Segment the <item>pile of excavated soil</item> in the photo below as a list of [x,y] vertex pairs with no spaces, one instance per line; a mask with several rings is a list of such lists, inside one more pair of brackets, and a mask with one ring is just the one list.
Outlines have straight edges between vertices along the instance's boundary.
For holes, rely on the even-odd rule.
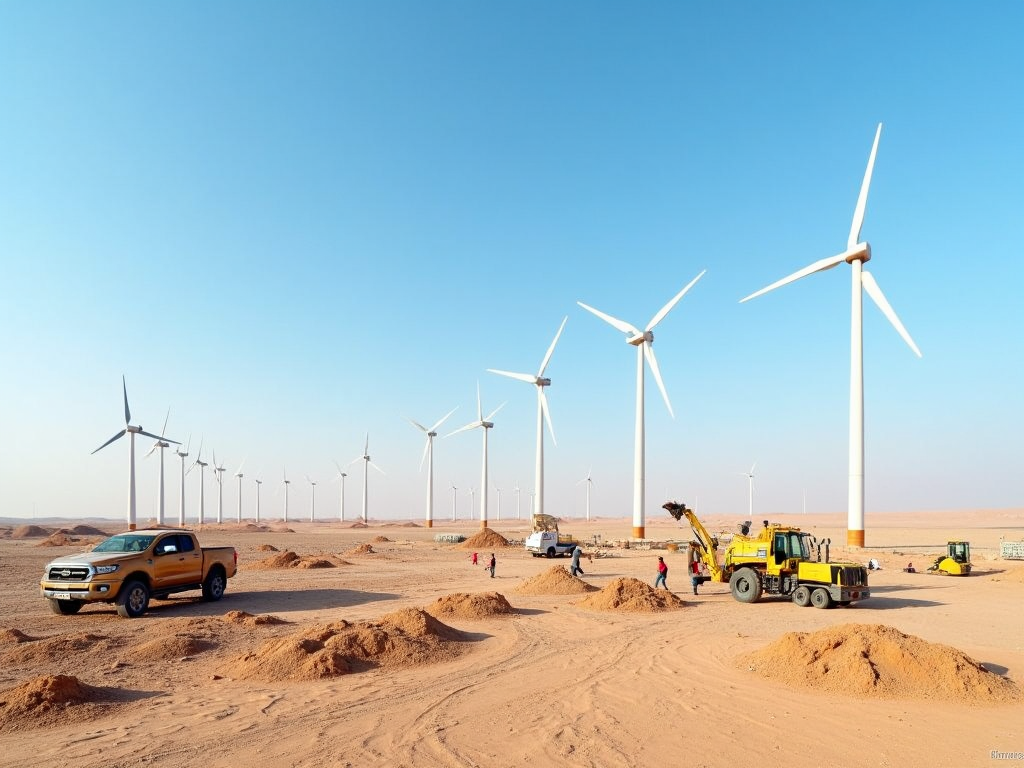
[[170,661],[194,656],[217,647],[217,643],[211,640],[184,633],[167,634],[137,645],[133,645],[128,655],[134,662],[145,663],[152,661]]
[[53,724],[59,721],[64,722],[72,707],[103,698],[101,690],[81,683],[76,677],[64,675],[39,676],[0,693],[0,732],[11,732],[27,726]]
[[374,543],[389,543],[393,541],[387,537],[382,535],[379,535],[374,537],[371,541]]
[[570,574],[567,568],[562,565],[557,565],[523,582],[514,591],[520,594],[535,595],[559,595],[582,594],[596,591],[597,587],[593,586]]
[[267,641],[256,650],[239,657],[222,671],[232,679],[254,679],[272,682],[316,680],[376,667],[384,668],[449,661],[461,653],[466,639],[460,632],[444,624],[422,610],[409,608],[384,616],[377,620],[352,623],[343,620],[335,623],[313,627],[285,637]]
[[49,536],[52,531],[35,525],[21,525],[14,528],[11,534],[11,539],[44,538]]
[[502,548],[510,546],[508,540],[498,533],[489,528],[484,528],[474,535],[468,538],[458,546],[461,548],[466,549],[486,550]]
[[973,659],[951,646],[928,642],[885,625],[845,624],[810,632],[790,632],[761,650],[738,657],[738,663],[765,677],[791,685],[844,696],[855,695],[894,699],[901,698],[928,699],[967,704],[1002,703],[1022,700],[1022,691],[1014,682],[989,671]]
[[262,544],[256,547],[257,551],[266,552],[277,552],[280,550],[272,544]]
[[35,545],[39,547],[83,546],[97,544],[101,539],[95,536],[83,537],[62,529],[55,532]]
[[346,555],[374,554],[375,552],[371,544],[365,543],[352,548],[344,553]]
[[0,646],[34,641],[40,638],[33,637],[26,634],[20,630],[15,628],[9,628],[0,630]]
[[222,620],[228,623],[237,624],[249,627],[286,624],[291,623],[270,614],[253,615],[244,611],[236,610],[232,610],[224,614]]
[[102,654],[120,647],[123,641],[117,639],[112,639],[104,635],[85,632],[74,634],[62,634],[46,638],[18,642],[6,651],[0,653],[0,666],[14,666],[22,664],[51,664],[54,659],[66,659],[79,654]]
[[406,522],[408,523],[404,523],[399,527],[408,527],[417,528],[421,527],[421,525],[413,522]]
[[507,615],[517,613],[504,596],[496,592],[484,593],[455,593],[440,597],[424,609],[428,613],[434,616],[467,619],[480,619],[498,615]]
[[637,579],[628,577],[621,577],[615,579],[598,592],[587,597],[577,603],[579,607],[595,610],[647,613],[661,612],[679,609],[686,604],[669,590],[657,590],[646,583]]
[[71,528],[68,532],[74,535],[83,536],[94,536],[109,537],[110,535],[107,531],[88,525],[80,524]]
[[358,521],[351,524],[348,528],[355,529],[364,529],[368,527],[365,523],[359,522]]
[[350,564],[345,561],[333,558],[309,555],[301,556],[290,550],[286,550],[263,560],[246,564],[245,570],[266,570],[291,568],[304,569],[335,568],[339,565]]

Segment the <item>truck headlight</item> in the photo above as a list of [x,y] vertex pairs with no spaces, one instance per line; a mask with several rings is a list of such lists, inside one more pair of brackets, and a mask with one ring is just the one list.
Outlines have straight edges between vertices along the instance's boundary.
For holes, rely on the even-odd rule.
[[119,568],[119,564],[113,564],[111,565],[104,565],[96,566],[95,570],[97,574],[105,574],[115,572]]

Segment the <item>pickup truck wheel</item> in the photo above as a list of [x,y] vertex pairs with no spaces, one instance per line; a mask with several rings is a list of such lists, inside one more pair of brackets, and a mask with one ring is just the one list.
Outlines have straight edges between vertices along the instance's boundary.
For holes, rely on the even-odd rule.
[[147,609],[150,595],[147,587],[143,582],[133,580],[124,585],[115,602],[116,609],[119,615],[125,618],[137,618],[143,615]]
[[222,568],[216,567],[211,570],[203,584],[202,589],[203,598],[207,601],[218,601],[224,594],[226,583],[224,574]]
[[811,603],[811,594],[810,590],[807,586],[801,585],[796,588],[792,594],[792,602],[799,607],[808,607]]
[[547,549],[546,556],[549,558],[554,558],[556,554],[556,551],[554,547],[550,547]]
[[757,602],[762,595],[762,587],[758,573],[753,568],[740,568],[731,575],[730,582],[730,589],[734,598],[739,602],[750,603]]
[[815,608],[824,609],[830,608],[832,605],[832,600],[829,592],[825,589],[820,587],[813,590],[811,594],[811,603]]
[[78,613],[84,604],[82,601],[72,600],[66,600],[48,599],[51,611],[56,614],[63,615],[73,615]]

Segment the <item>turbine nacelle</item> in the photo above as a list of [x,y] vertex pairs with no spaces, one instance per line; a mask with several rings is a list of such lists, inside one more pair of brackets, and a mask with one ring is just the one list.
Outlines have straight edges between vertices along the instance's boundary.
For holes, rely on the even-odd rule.
[[864,263],[871,259],[871,248],[868,242],[857,243],[857,244],[846,252],[845,257],[845,261],[851,265],[855,260]]
[[628,344],[634,346],[639,346],[644,343],[653,343],[654,335],[652,331],[649,330],[632,336],[626,339]]

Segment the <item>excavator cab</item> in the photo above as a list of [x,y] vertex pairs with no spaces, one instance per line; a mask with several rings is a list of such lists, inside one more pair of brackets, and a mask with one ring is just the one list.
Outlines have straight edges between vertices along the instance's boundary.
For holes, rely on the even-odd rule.
[[970,559],[970,543],[965,541],[948,541],[947,546],[947,551],[946,555],[938,557],[929,570],[933,572],[945,575],[965,576],[970,574],[972,566]]

